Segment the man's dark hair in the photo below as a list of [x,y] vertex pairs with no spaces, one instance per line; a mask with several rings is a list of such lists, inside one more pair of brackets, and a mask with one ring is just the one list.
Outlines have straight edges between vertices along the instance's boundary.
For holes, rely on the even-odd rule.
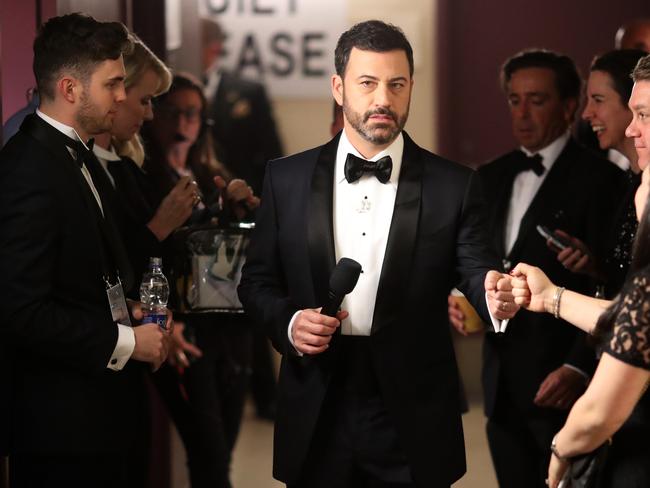
[[632,78],[635,83],[641,81],[650,81],[650,55],[646,55],[639,60],[637,64],[632,73]]
[[527,68],[544,68],[549,69],[554,72],[558,93],[561,99],[564,100],[573,98],[579,99],[581,91],[581,79],[575,64],[568,56],[545,50],[527,50],[516,54],[505,62],[501,69],[500,77],[503,90],[507,93],[507,86],[515,72]]
[[78,13],[74,13],[49,19],[42,27],[34,43],[34,54],[33,69],[39,92],[44,99],[55,99],[55,82],[64,70],[68,70],[85,83],[87,82],[96,66],[103,61],[117,59],[120,55],[129,53],[132,48],[126,27],[118,22],[100,22],[89,16]]
[[386,52],[396,50],[400,50],[404,51],[407,57],[409,65],[410,76],[413,75],[414,67],[412,47],[403,32],[399,27],[376,20],[371,20],[356,24],[351,28],[340,36],[335,51],[335,63],[336,73],[343,78],[352,49],[355,48],[366,51],[379,52]]
[[612,81],[613,87],[620,97],[622,105],[626,107],[632,91],[633,85],[633,81],[631,75],[639,59],[646,55],[645,51],[634,49],[622,49],[620,50],[612,50],[600,56],[595,57],[590,68],[591,71],[601,71],[608,74]]

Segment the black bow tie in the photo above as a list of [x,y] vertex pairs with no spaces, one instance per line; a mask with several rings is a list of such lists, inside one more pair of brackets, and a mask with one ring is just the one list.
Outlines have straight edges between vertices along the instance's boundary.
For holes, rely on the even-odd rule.
[[76,154],[76,161],[80,168],[84,163],[87,159],[93,152],[94,142],[93,138],[89,139],[85,146],[82,141],[78,140],[74,140],[67,137],[66,146],[74,150]]
[[345,179],[350,183],[356,181],[365,173],[371,173],[383,184],[389,181],[392,170],[392,160],[390,156],[385,156],[376,161],[368,161],[349,153],[347,156],[344,168]]
[[517,173],[530,170],[534,172],[537,176],[541,176],[545,172],[545,168],[542,163],[543,158],[540,154],[536,154],[532,156],[527,156],[524,152],[520,151],[519,152],[516,170]]

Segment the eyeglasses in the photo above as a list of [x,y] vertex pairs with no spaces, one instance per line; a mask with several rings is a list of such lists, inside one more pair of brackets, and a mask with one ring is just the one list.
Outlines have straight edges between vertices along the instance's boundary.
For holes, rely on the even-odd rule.
[[201,120],[201,110],[196,107],[190,107],[185,109],[181,109],[175,106],[168,104],[162,104],[155,106],[154,111],[156,116],[163,117],[171,120],[175,120],[181,116],[182,116],[189,122],[196,122]]

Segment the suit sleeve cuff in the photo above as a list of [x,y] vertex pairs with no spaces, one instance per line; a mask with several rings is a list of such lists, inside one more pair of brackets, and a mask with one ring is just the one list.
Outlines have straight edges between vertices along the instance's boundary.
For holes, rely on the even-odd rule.
[[[489,306],[487,306],[487,310],[493,327],[496,333],[505,333],[506,329],[510,319],[501,320],[497,319],[493,316]],[[485,295],[486,305],[488,302],[488,295],[486,291]]]
[[118,330],[118,336],[117,343],[106,367],[114,371],[118,371],[122,370],[130,358],[135,348],[135,336],[132,328],[121,324],[117,324]]
[[290,343],[294,349],[295,353],[299,356],[302,357],[303,355],[304,354],[296,349],[292,336],[292,332],[294,323],[298,315],[301,311],[299,309],[298,311],[294,313],[289,323],[288,330],[288,338]]
[[567,363],[564,363],[563,366],[568,368],[580,374],[584,377],[587,382],[590,380],[590,376],[586,372],[582,370],[577,367]]

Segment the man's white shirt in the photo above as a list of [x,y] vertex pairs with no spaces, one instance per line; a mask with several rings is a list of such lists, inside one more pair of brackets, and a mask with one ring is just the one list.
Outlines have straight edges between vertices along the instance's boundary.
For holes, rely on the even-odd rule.
[[569,140],[570,134],[567,132],[537,153],[532,153],[523,147],[519,148],[528,156],[532,156],[535,154],[542,156],[542,164],[545,169],[544,173],[539,176],[532,171],[523,171],[516,176],[513,182],[512,190],[505,230],[505,246],[506,256],[511,251],[519,233],[521,222],[531,203],[555,162]]

